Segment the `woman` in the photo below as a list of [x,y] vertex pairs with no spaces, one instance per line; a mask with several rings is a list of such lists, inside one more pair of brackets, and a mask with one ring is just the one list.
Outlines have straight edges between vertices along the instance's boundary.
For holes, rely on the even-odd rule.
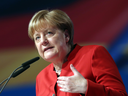
[[39,55],[45,60],[51,63],[39,73],[36,79],[36,96],[127,96],[125,89],[118,70],[116,65],[111,57],[104,47],[96,45],[82,46],[84,47],[77,45],[79,44],[73,44],[73,33],[74,33],[72,21],[70,19],[67,14],[60,10],[42,10],[38,12],[32,17],[32,18],[29,24],[28,32],[29,36],[34,42],[38,51]]

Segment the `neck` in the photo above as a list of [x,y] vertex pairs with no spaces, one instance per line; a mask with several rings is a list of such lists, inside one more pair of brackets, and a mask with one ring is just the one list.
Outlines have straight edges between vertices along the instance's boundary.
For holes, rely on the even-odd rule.
[[55,72],[59,75],[60,75],[62,67],[62,64],[57,64],[59,65],[54,64]]
[[56,62],[53,62],[55,70],[61,70],[62,68],[63,62],[64,64],[67,60],[67,58],[71,50],[71,46],[68,46],[69,51],[68,49],[67,53],[64,58],[60,60],[56,60]]
[[56,70],[61,70],[62,66],[62,64],[56,64],[58,65],[54,64],[55,71]]

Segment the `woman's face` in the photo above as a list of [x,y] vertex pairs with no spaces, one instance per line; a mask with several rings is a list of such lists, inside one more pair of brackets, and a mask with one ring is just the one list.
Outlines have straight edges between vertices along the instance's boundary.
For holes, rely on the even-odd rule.
[[67,35],[67,32],[64,32],[56,27],[49,26],[45,26],[47,27],[42,28],[39,32],[35,31],[34,36],[33,34],[35,44],[37,48],[39,55],[45,60],[51,62],[58,62],[62,61],[62,63],[65,59],[67,54],[68,54],[69,50],[68,43],[69,39],[69,35]]

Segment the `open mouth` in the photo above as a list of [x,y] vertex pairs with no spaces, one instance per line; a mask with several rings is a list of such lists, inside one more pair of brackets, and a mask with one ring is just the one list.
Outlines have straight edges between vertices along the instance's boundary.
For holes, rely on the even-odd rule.
[[45,48],[44,51],[44,52],[48,50],[54,48],[52,47],[47,47],[49,48]]

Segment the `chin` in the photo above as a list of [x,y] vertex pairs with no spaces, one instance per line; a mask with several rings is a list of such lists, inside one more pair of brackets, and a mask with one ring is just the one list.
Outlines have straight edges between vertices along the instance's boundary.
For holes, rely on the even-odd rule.
[[46,61],[50,62],[54,61],[54,60],[56,56],[56,54],[52,55],[44,56],[43,60],[44,59]]

